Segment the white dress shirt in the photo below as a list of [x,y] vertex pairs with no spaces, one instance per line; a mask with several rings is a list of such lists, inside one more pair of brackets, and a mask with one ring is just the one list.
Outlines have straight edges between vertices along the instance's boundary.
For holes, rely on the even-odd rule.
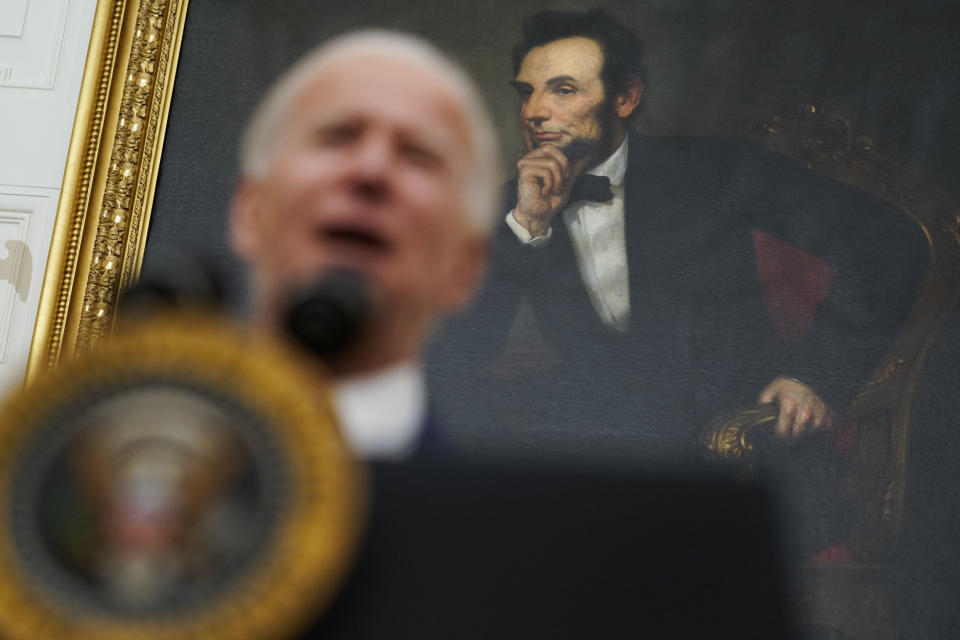
[[[615,153],[586,173],[609,178],[613,196],[610,201],[601,203],[578,201],[568,203],[560,214],[571,238],[582,279],[595,309],[605,325],[612,329],[625,332],[629,329],[630,307],[628,272],[624,218],[624,177],[626,166],[628,143],[626,137]],[[535,238],[514,218],[512,210],[506,217],[506,222],[521,243],[540,248],[547,244],[552,236],[552,227],[545,234]]]
[[423,371],[418,363],[406,362],[371,375],[338,380],[334,387],[333,402],[345,440],[353,452],[364,459],[401,459],[413,453],[419,444],[426,415],[426,388]]

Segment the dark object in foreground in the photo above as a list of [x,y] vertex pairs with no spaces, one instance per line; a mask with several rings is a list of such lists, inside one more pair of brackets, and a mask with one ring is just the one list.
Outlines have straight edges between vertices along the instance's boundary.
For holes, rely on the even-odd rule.
[[372,301],[369,285],[360,273],[344,269],[332,271],[303,289],[293,292],[288,301],[288,310],[284,318],[284,325],[290,335],[312,354],[322,359],[336,355],[353,344],[360,334],[370,316]]
[[755,486],[744,486],[724,477],[552,468],[517,464],[416,461],[402,464],[375,464],[372,468],[373,500],[365,545],[351,579],[331,609],[305,638],[578,638],[633,637],[660,638],[791,638],[784,603],[784,589],[766,494]]

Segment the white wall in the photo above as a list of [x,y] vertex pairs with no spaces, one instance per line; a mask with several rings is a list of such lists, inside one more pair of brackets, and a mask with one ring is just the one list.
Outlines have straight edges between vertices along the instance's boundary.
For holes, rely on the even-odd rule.
[[24,375],[56,210],[96,4],[96,0],[0,0],[0,395],[20,384]]

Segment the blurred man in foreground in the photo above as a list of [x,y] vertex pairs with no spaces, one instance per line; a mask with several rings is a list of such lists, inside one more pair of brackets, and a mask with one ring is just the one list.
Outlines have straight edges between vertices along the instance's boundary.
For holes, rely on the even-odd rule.
[[362,456],[399,457],[417,448],[428,421],[420,359],[421,347],[437,319],[466,305],[482,276],[495,207],[497,153],[493,129],[474,88],[464,73],[425,43],[410,37],[384,32],[363,32],[340,37],[307,56],[276,83],[253,117],[244,140],[242,175],[231,210],[231,243],[237,253],[253,268],[255,321],[271,332],[281,331],[286,302],[292,291],[335,269],[359,272],[369,283],[373,299],[372,314],[355,343],[327,363],[339,383],[335,400],[348,443]]

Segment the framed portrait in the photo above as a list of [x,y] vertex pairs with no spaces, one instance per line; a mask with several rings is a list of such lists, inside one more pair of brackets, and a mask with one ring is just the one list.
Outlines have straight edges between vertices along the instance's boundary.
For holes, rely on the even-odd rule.
[[[631,298],[632,317],[663,307],[651,345],[678,344],[695,335],[730,353],[722,366],[697,365],[701,343],[690,338],[683,355],[650,347],[642,367],[613,361],[601,377],[577,368],[596,361],[590,332],[572,318],[595,315],[572,259],[550,273],[573,267],[568,288],[560,277],[546,276],[556,313],[528,294],[506,310],[494,350],[486,338],[491,316],[476,312],[443,328],[428,360],[438,411],[450,417],[452,441],[469,450],[592,456],[632,464],[655,452],[631,411],[650,393],[689,408],[711,392],[724,399],[690,429],[697,454],[762,474],[763,465],[793,469],[782,490],[798,496],[799,509],[824,516],[805,521],[821,536],[798,555],[803,587],[798,598],[808,630],[825,638],[941,637],[956,627],[957,550],[950,540],[960,496],[952,455],[960,451],[955,431],[960,413],[960,323],[955,313],[960,287],[960,218],[957,213],[960,129],[954,112],[960,98],[960,4],[944,0],[885,7],[872,2],[662,0],[602,2],[606,14],[641,38],[646,74],[641,111],[632,121],[628,145],[649,150],[654,162],[643,172],[649,205],[635,214],[643,221],[661,210],[713,221],[714,209],[748,196],[751,214],[704,244],[692,243],[685,223],[647,229],[653,253],[630,255],[632,283],[669,270],[678,247],[690,246],[693,258],[669,272],[700,269],[688,282],[713,283],[715,307],[656,287],[650,298]],[[587,11],[592,2],[381,1],[330,6],[306,0],[197,0],[132,0],[100,0],[30,358],[28,378],[109,336],[116,318],[118,296],[160,245],[192,246],[221,267],[236,306],[243,307],[245,275],[230,251],[225,225],[238,175],[239,142],[247,120],[270,83],[303,54],[332,36],[359,28],[388,28],[423,36],[464,66],[475,79],[497,125],[505,178],[512,179],[525,152],[521,96],[513,85],[529,47],[512,56],[524,19],[542,10]],[[786,377],[778,362],[815,362],[804,370],[852,387],[839,403],[834,430],[819,443],[826,457],[775,441],[763,450],[777,416],[753,405],[763,385],[729,403],[729,390],[759,372],[767,343],[713,327],[743,326],[744,307],[736,302],[744,278],[715,279],[717,269],[749,271],[758,314],[792,355],[763,365]],[[833,318],[837,327],[811,352],[803,340],[850,272],[869,284],[869,294],[852,284]],[[890,310],[898,329],[881,340],[867,340],[871,321]],[[914,234],[922,248],[915,274],[901,278],[913,253],[898,240]],[[743,263],[710,260],[743,241]],[[861,354],[856,374],[839,373],[853,352]]]

